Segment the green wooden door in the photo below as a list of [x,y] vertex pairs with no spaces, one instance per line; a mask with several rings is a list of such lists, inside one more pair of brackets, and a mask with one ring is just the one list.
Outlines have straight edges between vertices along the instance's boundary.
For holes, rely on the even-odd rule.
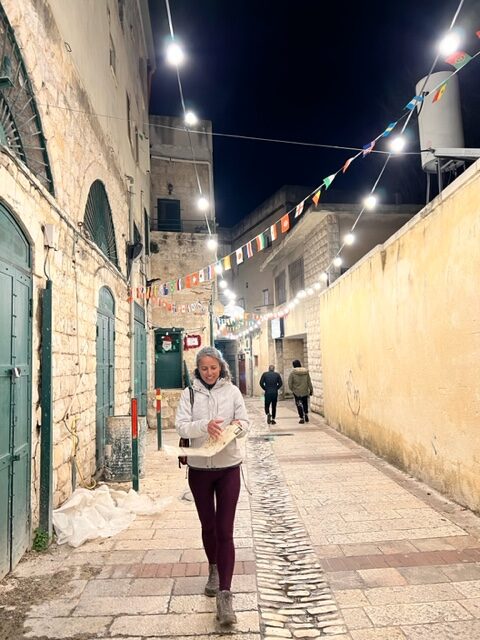
[[147,412],[147,337],[145,327],[145,316],[144,309],[135,302],[134,307],[134,394],[138,402],[138,409],[139,415],[145,416]]
[[30,531],[30,485],[31,365],[31,295],[30,248],[26,239],[7,211],[0,204],[0,410],[0,577],[14,567],[29,545]]
[[96,358],[96,460],[97,470],[103,469],[104,460],[106,418],[114,413],[114,357],[115,321],[115,305],[113,296],[108,288],[104,287],[100,290],[97,317]]
[[183,350],[182,337],[182,329],[157,329],[155,332],[155,386],[162,389],[183,388],[182,371]]

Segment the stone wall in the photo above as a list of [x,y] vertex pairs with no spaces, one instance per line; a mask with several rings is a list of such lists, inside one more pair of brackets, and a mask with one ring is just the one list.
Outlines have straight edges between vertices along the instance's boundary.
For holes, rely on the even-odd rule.
[[329,423],[387,459],[474,510],[480,509],[479,436],[480,397],[478,391],[480,351],[480,298],[478,280],[480,269],[480,161],[451,184],[402,229],[381,246],[376,248],[322,294],[320,308],[321,346],[326,417]]

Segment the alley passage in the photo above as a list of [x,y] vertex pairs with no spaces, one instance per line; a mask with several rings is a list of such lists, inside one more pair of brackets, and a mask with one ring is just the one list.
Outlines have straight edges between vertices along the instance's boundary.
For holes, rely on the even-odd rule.
[[[332,637],[339,640],[480,640],[480,519],[403,474],[327,426],[318,415],[307,425],[299,425],[292,402],[281,403],[275,427],[266,427],[260,399],[247,401],[254,424],[247,442],[247,480],[252,496],[243,487],[236,522],[237,560],[233,584],[238,623],[231,637],[241,640]],[[202,595],[208,569],[202,546],[198,521],[193,504],[183,499],[187,486],[184,471],[155,447],[155,433],[151,431],[146,478],[141,483],[141,490],[156,498],[173,497],[169,506],[157,516],[139,516],[128,529],[114,538],[90,542],[76,549],[54,546],[45,554],[29,554],[13,574],[0,582],[0,640],[31,638],[146,640],[153,638],[204,640],[221,636],[214,619],[215,601]],[[165,433],[166,443],[175,444],[178,439],[173,432]]]

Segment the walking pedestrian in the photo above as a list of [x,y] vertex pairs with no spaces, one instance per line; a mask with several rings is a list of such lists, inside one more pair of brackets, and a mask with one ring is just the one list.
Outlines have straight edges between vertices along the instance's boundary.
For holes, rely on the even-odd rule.
[[278,397],[278,390],[282,387],[283,383],[282,379],[279,373],[275,372],[275,368],[274,365],[269,365],[268,371],[263,373],[260,379],[259,383],[264,392],[264,397],[265,413],[267,417],[267,424],[276,424],[275,418],[276,416],[276,409]]
[[217,598],[217,619],[221,625],[233,625],[237,620],[233,610],[231,585],[235,561],[235,550],[233,537],[234,521],[240,489],[240,467],[242,463],[242,455],[236,438],[211,458],[195,456],[194,448],[203,446],[209,437],[218,438],[224,426],[235,423],[243,429],[238,437],[244,437],[248,428],[249,422],[244,401],[239,389],[231,382],[229,368],[219,351],[213,347],[205,347],[197,353],[193,384],[193,396],[187,387],[182,393],[176,416],[176,431],[181,437],[190,439],[192,454],[187,457],[189,484],[195,503],[201,525],[203,546],[209,563],[209,574],[205,589],[205,595]]
[[309,423],[308,410],[308,396],[313,395],[313,388],[309,372],[306,368],[302,367],[300,360],[294,360],[292,363],[293,369],[289,376],[288,385],[294,396],[297,409],[300,420],[299,421],[300,424]]

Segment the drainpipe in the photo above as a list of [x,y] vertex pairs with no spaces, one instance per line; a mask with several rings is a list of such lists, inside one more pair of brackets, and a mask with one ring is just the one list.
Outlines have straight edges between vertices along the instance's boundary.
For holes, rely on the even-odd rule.
[[49,540],[52,535],[52,519],[53,459],[52,384],[52,289],[53,285],[52,280],[48,279],[42,297],[42,332],[41,355],[41,409],[42,413],[40,453],[40,498],[39,521],[40,529],[48,534]]
[[[130,353],[130,397],[133,397],[134,393],[134,359],[135,355],[134,350],[134,333],[135,329],[134,324],[134,301],[130,302],[129,319]],[[129,241],[132,245],[134,241],[134,231],[133,208],[133,193],[132,191],[133,177],[126,175],[129,185],[127,189],[128,203],[129,233]],[[131,260],[128,286],[132,288],[133,280],[134,262]]]

